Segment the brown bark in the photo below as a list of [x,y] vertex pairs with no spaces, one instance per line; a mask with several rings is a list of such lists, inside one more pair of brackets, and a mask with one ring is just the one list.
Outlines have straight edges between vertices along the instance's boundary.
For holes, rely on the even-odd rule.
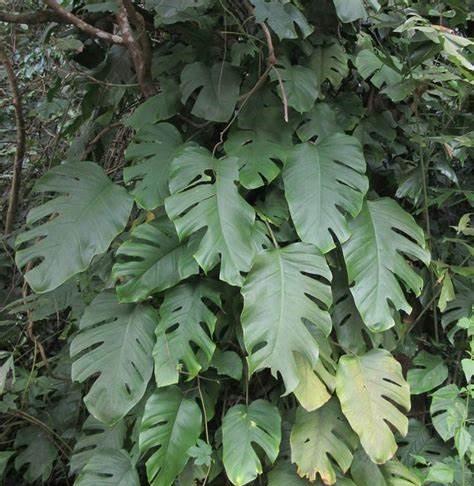
[[83,20],[65,9],[55,0],[44,0],[44,3],[56,12],[68,22],[74,25],[89,35],[94,37],[114,43],[119,44],[123,44],[124,40],[121,36],[104,31],[93,26],[89,24]]
[[[123,41],[129,52],[133,62],[141,92],[145,98],[152,96],[156,93],[151,74],[151,64],[152,54],[150,40],[146,31],[144,19],[134,8],[133,3],[129,0],[119,0],[119,9],[117,15],[117,21],[123,37]],[[133,34],[130,21],[133,23],[137,31],[137,37]]]
[[25,130],[21,98],[16,77],[10,59],[2,45],[0,45],[0,62],[4,65],[12,94],[12,100],[15,111],[16,129],[16,150],[13,167],[13,176],[10,191],[5,226],[5,234],[10,234],[12,230],[17,210],[19,193],[21,181],[21,174],[25,150]]
[[31,12],[18,13],[1,11],[0,14],[0,21],[11,23],[15,23],[32,25],[50,22],[65,23],[69,23],[64,17],[54,10],[50,9],[45,9],[47,10],[42,10]]

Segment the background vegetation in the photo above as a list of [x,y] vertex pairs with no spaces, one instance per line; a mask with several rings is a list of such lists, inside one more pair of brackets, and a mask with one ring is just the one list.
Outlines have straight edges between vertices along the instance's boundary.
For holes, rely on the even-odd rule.
[[474,455],[472,404],[474,301],[472,226],[474,194],[472,161],[473,3],[465,0],[143,0],[47,0],[0,2],[0,208],[5,225],[0,247],[0,478],[7,484],[162,486],[248,484],[278,486],[320,484],[350,486],[470,485]]

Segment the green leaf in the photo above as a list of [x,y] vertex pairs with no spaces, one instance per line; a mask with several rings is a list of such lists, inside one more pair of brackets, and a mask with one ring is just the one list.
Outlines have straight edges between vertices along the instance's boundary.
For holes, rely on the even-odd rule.
[[244,304],[241,320],[243,328],[245,346],[249,354],[248,360],[250,373],[269,367],[275,378],[279,372],[284,380],[287,393],[295,390],[300,380],[296,352],[314,367],[318,360],[318,344],[306,326],[314,326],[327,336],[332,328],[329,313],[311,299],[316,299],[328,307],[331,303],[330,286],[316,278],[331,281],[331,274],[325,260],[311,244],[295,243],[286,247],[266,251],[258,255],[242,289]]
[[331,231],[341,243],[345,242],[351,235],[345,215],[346,212],[354,217],[360,212],[365,194],[368,188],[368,181],[364,174],[366,166],[360,143],[353,137],[342,134],[336,134],[319,140],[316,144],[309,143],[297,145],[288,157],[283,172],[285,194],[296,230],[302,241],[316,245],[323,254],[336,247]]
[[389,460],[396,453],[397,447],[390,425],[403,436],[408,432],[408,419],[398,409],[395,404],[407,411],[410,409],[410,400],[409,387],[403,378],[400,364],[385,350],[380,349],[370,351],[363,356],[345,355],[340,358],[336,379],[336,391],[340,401],[342,410],[352,427],[359,436],[363,447],[373,462],[381,464]]
[[474,374],[474,360],[466,358],[461,360],[461,362],[462,368],[466,378],[466,382],[469,384],[471,381]]
[[123,302],[136,302],[145,299],[155,293],[160,292],[174,286],[181,281],[199,272],[199,268],[193,256],[197,249],[199,241],[194,235],[187,241],[179,242],[174,226],[166,216],[160,216],[154,221],[136,226],[132,231],[129,239],[120,246],[116,254],[119,260],[113,267],[113,278],[121,282],[116,288],[119,299]]
[[297,409],[295,422],[291,434],[291,454],[292,462],[296,463],[298,468],[298,474],[303,477],[307,477],[310,481],[315,481],[319,474],[324,484],[331,485],[336,483],[336,471],[333,465],[333,460],[344,473],[349,469],[352,462],[352,453],[358,443],[357,437],[353,432],[345,420],[336,399],[333,399],[316,411],[308,412],[301,408]]
[[250,0],[255,8],[255,21],[259,23],[266,22],[277,35],[280,40],[285,39],[294,39],[298,38],[298,34],[295,28],[295,24],[302,33],[304,39],[314,31],[313,27],[309,25],[303,13],[294,5],[284,0]]
[[241,79],[237,71],[229,64],[225,62],[221,62],[214,64],[211,69],[201,62],[186,65],[181,74],[181,81],[182,101],[184,105],[192,94],[199,91],[191,112],[195,116],[208,120],[218,122],[226,122],[232,115],[238,99]]
[[430,412],[432,419],[433,426],[437,432],[445,442],[454,437],[458,429],[460,429],[467,417],[466,402],[459,397],[460,392],[456,384],[450,384],[434,392],[432,398],[432,402],[430,408]]
[[153,346],[153,333],[157,320],[156,312],[152,307],[144,305],[120,304],[113,292],[107,291],[98,295],[86,309],[80,322],[80,333],[71,341],[70,353],[73,360],[71,375],[74,381],[82,382],[94,376],[96,380],[83,400],[92,415],[104,423],[113,424],[126,415],[138,402],[143,396],[152,374],[153,364],[151,354]]
[[194,463],[196,466],[200,466],[204,465],[209,467],[211,465],[212,457],[212,447],[201,439],[198,439],[197,444],[188,450],[188,455],[194,459]]
[[165,389],[156,391],[147,401],[140,429],[139,442],[140,450],[143,454],[152,453],[146,463],[147,477],[151,486],[171,486],[176,478],[183,470],[189,458],[187,451],[197,443],[201,430],[201,410],[194,400],[185,398],[177,387],[173,386]]
[[348,61],[348,57],[344,48],[338,41],[334,40],[330,44],[326,44],[315,47],[310,59],[310,67],[314,74],[315,73],[318,85],[320,85],[328,80],[334,88],[338,88],[342,81],[349,74]]
[[57,456],[57,451],[46,432],[38,426],[33,425],[21,429],[17,432],[14,444],[14,448],[19,451],[15,458],[15,469],[18,471],[22,470],[25,465],[27,466],[23,474],[24,479],[30,484],[40,479],[42,482],[46,482],[50,476],[54,462]]
[[[173,162],[171,170],[170,187],[172,194],[165,203],[167,213],[175,225],[181,240],[206,227],[206,231],[194,256],[205,272],[210,271],[221,259],[220,279],[232,285],[241,285],[243,279],[241,273],[249,270],[256,249],[253,240],[255,214],[253,209],[240,195],[235,182],[238,178],[238,165],[235,158],[213,159],[210,153],[203,148],[189,147],[178,157]],[[206,174],[212,170],[214,181]]]
[[342,247],[352,293],[356,305],[366,325],[373,331],[383,331],[395,325],[390,306],[410,314],[411,308],[406,299],[399,282],[402,282],[418,296],[423,285],[423,281],[404,258],[403,254],[420,260],[428,266],[430,259],[429,253],[425,248],[423,231],[415,222],[411,215],[406,212],[391,198],[384,198],[374,201],[368,201],[362,206],[362,210],[356,218],[349,223],[349,230],[353,235]]
[[[278,71],[279,77],[272,70],[271,75],[273,81],[281,78],[283,85],[288,105],[300,113],[308,112],[314,105],[315,101],[319,96],[319,87],[318,80],[313,70],[300,65],[292,65],[287,62],[275,68]],[[279,90],[280,96],[283,96],[280,88]]]
[[381,467],[384,477],[388,486],[421,486],[423,483],[418,474],[416,469],[410,469],[403,464],[397,460],[393,460],[388,462]]
[[299,477],[296,472],[296,468],[292,465],[279,460],[278,461],[268,474],[268,486],[308,486],[312,484],[305,479]]
[[155,18],[155,25],[158,26],[162,24],[166,25],[193,20],[197,20],[201,17],[206,17],[201,14],[211,4],[211,0],[153,0],[153,5],[157,14]]
[[125,183],[136,182],[132,193],[138,205],[145,209],[152,210],[163,205],[165,198],[169,195],[168,182],[168,176],[170,164],[183,146],[183,140],[177,129],[169,123],[160,123],[155,125],[147,124],[136,133],[134,140],[128,147],[125,153],[126,159],[134,163],[124,168],[124,179]]
[[277,408],[264,400],[258,400],[251,403],[248,407],[244,405],[236,405],[229,409],[224,417],[222,426],[223,454],[223,462],[229,480],[236,486],[244,485],[254,480],[262,471],[262,464],[252,445],[255,444],[262,448],[271,463],[275,461],[278,454],[281,438],[281,419]]
[[11,450],[11,451],[7,450],[5,451],[0,451],[0,479],[2,479],[4,475],[6,469],[10,458],[12,457],[15,452],[15,451]]
[[454,480],[455,471],[452,465],[439,462],[435,463],[429,468],[427,478],[426,476],[426,481],[429,481],[445,485],[452,484]]
[[341,22],[346,23],[352,22],[359,19],[364,19],[368,16],[363,3],[363,0],[333,0],[337,15],[341,21]]
[[125,450],[108,449],[101,449],[93,454],[93,456],[85,466],[75,482],[75,486],[96,486],[100,484],[100,486],[140,486],[139,478],[128,454]]
[[242,360],[238,354],[234,351],[221,351],[220,349],[216,349],[214,353],[211,361],[210,366],[216,369],[219,375],[226,375],[237,380],[241,380],[242,376],[243,367]]
[[306,359],[297,354],[295,358],[298,369],[297,370],[299,382],[294,391],[295,395],[302,407],[308,411],[316,410],[325,404],[329,400],[334,389],[333,384],[333,376],[328,373],[323,364],[321,358],[316,364],[314,369]]
[[412,395],[416,395],[430,391],[438,386],[446,380],[448,376],[448,369],[443,360],[440,356],[433,355],[422,350],[413,360],[415,367],[409,370],[407,376],[407,380],[410,386],[410,391]]
[[278,137],[273,136],[270,132],[263,131],[243,130],[239,130],[231,133],[224,144],[224,148],[227,155],[237,158],[239,166],[239,175],[240,181],[245,188],[250,189],[254,189],[270,183],[280,174],[280,168],[273,160],[283,160],[288,149],[279,142]]
[[144,103],[140,104],[126,120],[126,125],[136,130],[140,130],[157,122],[169,119],[177,113],[180,102],[179,100],[180,96],[179,86],[174,79],[160,79],[160,93],[147,99]]
[[398,455],[403,464],[410,466],[416,466],[415,456],[422,457],[429,462],[433,463],[442,459],[449,453],[449,449],[436,437],[434,437],[425,425],[419,421],[414,419],[410,419],[409,424],[408,433],[406,437],[399,441],[399,446]]
[[335,110],[327,103],[323,102],[318,102],[310,112],[305,116],[305,120],[298,129],[297,132],[298,136],[302,142],[306,142],[315,137],[327,137],[338,132],[342,132],[341,128],[337,119]]
[[110,427],[102,423],[90,415],[83,424],[81,436],[75,444],[73,454],[70,460],[70,470],[71,474],[75,474],[79,472],[91,458],[95,454],[102,449],[111,449],[118,450],[122,448],[126,432],[126,426],[124,422],[120,421]]
[[16,262],[19,267],[23,267],[32,261],[34,267],[25,274],[25,278],[36,293],[48,292],[58,287],[72,276],[87,269],[94,257],[106,251],[114,238],[125,228],[132,206],[132,200],[124,189],[114,184],[97,164],[90,162],[71,162],[54,167],[35,184],[35,191],[42,193],[55,192],[57,196],[29,212],[27,219],[29,225],[45,220],[29,230],[19,235],[16,241],[17,247],[22,247],[26,243],[34,241],[29,247],[17,250]]
[[[214,287],[206,281],[198,283],[186,283],[166,292],[164,300],[160,307],[160,318],[155,332],[157,338],[153,353],[155,364],[155,376],[158,387],[178,383],[180,370],[184,368],[187,378],[195,377],[201,369],[203,364],[208,364],[213,356],[215,345],[211,338],[215,329],[216,317],[209,307],[208,301],[217,306],[220,306],[220,296]],[[201,351],[202,357],[197,356],[196,348]]]
[[[360,51],[355,60],[355,64],[360,75],[365,79],[371,78],[371,82],[378,88],[381,88],[384,84],[390,87],[401,82],[403,78],[397,68],[402,68],[397,58],[391,57],[384,61],[374,52],[368,49]],[[395,97],[397,94],[395,90],[392,90],[387,92]],[[391,61],[392,65],[387,64],[387,61]]]

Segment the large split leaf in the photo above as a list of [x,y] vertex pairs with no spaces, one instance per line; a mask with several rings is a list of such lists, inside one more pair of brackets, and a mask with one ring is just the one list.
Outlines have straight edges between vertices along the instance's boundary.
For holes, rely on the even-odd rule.
[[154,293],[164,291],[190,276],[198,273],[198,266],[193,256],[197,249],[199,241],[194,235],[187,241],[179,242],[174,226],[166,216],[161,216],[154,221],[137,226],[132,231],[129,239],[118,248],[117,255],[120,260],[113,266],[113,275],[115,279],[119,279],[120,283],[117,287],[117,294],[122,302],[135,302],[146,298]]
[[182,103],[185,103],[195,91],[199,91],[191,112],[195,116],[208,120],[218,122],[225,122],[231,117],[238,99],[240,87],[240,77],[237,71],[228,63],[216,63],[210,68],[200,62],[186,65],[182,72],[181,77]]
[[359,436],[364,449],[374,462],[380,464],[389,460],[396,452],[397,446],[391,427],[399,431],[403,436],[407,434],[408,420],[395,404],[407,411],[410,409],[410,398],[409,387],[402,375],[401,366],[386,350],[378,349],[369,352],[362,356],[350,355],[343,355],[339,362],[336,379],[336,391],[340,401],[342,410],[352,427]]
[[142,398],[153,370],[153,363],[151,355],[153,346],[153,334],[157,321],[156,311],[151,306],[130,304],[120,304],[113,292],[107,291],[98,295],[86,309],[80,322],[80,333],[72,340],[70,352],[73,359],[72,372],[73,380],[83,382],[89,378],[95,377],[94,383],[85,397],[84,401],[90,413],[100,421],[110,424],[117,422]]
[[[211,270],[221,259],[220,279],[232,285],[241,285],[243,279],[240,272],[248,271],[255,251],[253,236],[255,216],[254,210],[240,195],[235,183],[238,179],[238,164],[236,158],[214,159],[206,149],[199,147],[189,147],[173,161],[171,173],[170,186],[172,194],[166,201],[166,211],[175,224],[180,240],[206,227],[206,231],[194,256],[205,272]],[[212,172],[213,182],[207,173]]]
[[171,162],[183,145],[182,137],[176,128],[167,122],[157,124],[147,124],[137,132],[133,141],[128,147],[125,153],[125,158],[134,164],[124,168],[124,179],[125,183],[136,182],[132,193],[138,205],[143,208],[151,210],[163,205],[165,198],[169,195],[168,182],[168,175]]
[[[153,353],[155,364],[155,376],[158,387],[178,383],[180,368],[183,367],[187,377],[195,377],[202,367],[200,359],[206,363],[210,362],[215,349],[215,345],[211,338],[215,328],[216,316],[208,306],[209,301],[215,305],[220,305],[220,296],[214,287],[208,282],[183,284],[167,292],[160,308],[160,317],[156,332],[157,338]],[[201,358],[197,356],[196,347],[203,353]]]
[[[347,23],[352,22],[359,19],[363,19],[367,17],[367,13],[364,4],[363,0],[333,0],[336,11],[339,18],[342,22]],[[370,0],[371,2],[375,2],[377,0]]]
[[329,281],[331,274],[325,260],[314,246],[302,243],[296,243],[286,247],[266,251],[258,255],[242,289],[244,300],[244,306],[241,318],[243,328],[245,345],[249,354],[248,360],[250,373],[268,367],[275,377],[279,372],[284,380],[287,392],[295,390],[300,380],[296,352],[309,362],[313,369],[318,359],[318,344],[306,326],[316,326],[326,336],[330,333],[331,325],[329,314],[311,299],[316,299],[327,307],[331,304],[330,286],[316,279],[321,277]]
[[401,461],[408,466],[415,466],[417,462],[417,458],[422,457],[433,464],[442,460],[449,452],[449,448],[438,438],[433,435],[425,424],[415,419],[410,419],[409,423],[408,434],[399,443],[399,449],[397,454]]
[[53,467],[53,464],[56,459],[58,452],[49,435],[40,427],[36,425],[31,425],[17,431],[14,446],[18,452],[15,458],[15,469],[18,471],[24,471],[23,476],[27,483],[32,483],[40,479],[44,482],[49,478]]
[[334,88],[338,88],[342,81],[348,74],[349,70],[348,65],[348,57],[344,48],[338,41],[334,40],[330,44],[326,44],[315,47],[310,59],[310,66],[316,78],[319,85],[328,80]]
[[139,442],[142,453],[151,453],[146,465],[148,480],[151,486],[171,486],[178,475],[184,468],[189,458],[187,452],[190,447],[194,446],[201,432],[201,411],[195,401],[184,397],[182,392],[175,386],[156,391],[147,401],[140,429]]
[[94,454],[85,466],[75,482],[75,486],[96,486],[100,484],[100,486],[140,486],[139,478],[134,466],[129,455],[125,450],[109,449],[102,449],[94,453]]
[[253,446],[254,443],[262,448],[272,464],[277,457],[281,439],[281,419],[277,408],[264,400],[258,400],[251,403],[248,407],[244,405],[236,405],[229,409],[224,418],[222,427],[223,449],[223,462],[228,477],[234,485],[241,486],[253,481],[262,471],[262,464]]
[[468,411],[465,400],[460,397],[460,389],[454,384],[450,384],[445,386],[434,392],[430,408],[430,413],[433,425],[436,431],[444,441],[447,441],[455,436],[455,435],[464,424],[468,416]]
[[24,276],[36,294],[53,290],[74,275],[87,269],[93,257],[106,251],[115,236],[125,228],[132,205],[132,201],[125,190],[113,183],[99,166],[91,162],[70,162],[53,168],[36,183],[35,191],[43,193],[54,192],[57,196],[29,212],[27,220],[28,225],[48,219],[18,236],[16,244],[21,247],[24,243],[36,241],[29,246],[16,252],[17,266],[22,267],[31,262],[34,266]]
[[292,462],[296,463],[298,468],[298,474],[303,477],[307,477],[310,481],[314,481],[319,474],[324,484],[331,485],[336,483],[336,471],[333,465],[333,460],[345,474],[352,462],[352,453],[358,443],[357,437],[346,422],[339,407],[337,400],[333,399],[317,410],[308,412],[301,408],[297,408],[296,419],[291,434],[291,440]]
[[70,460],[70,471],[74,474],[80,471],[96,452],[102,449],[113,449],[118,450],[122,448],[126,432],[126,426],[124,421],[120,421],[110,427],[102,423],[90,415],[83,424],[81,436],[75,444],[73,454]]
[[312,33],[313,27],[309,25],[303,13],[292,3],[280,0],[250,0],[255,7],[255,21],[260,23],[265,21],[277,35],[281,39],[296,39],[298,36],[295,25],[299,28],[304,38]]
[[271,182],[279,175],[280,169],[274,160],[284,160],[287,151],[287,147],[281,144],[277,137],[270,133],[262,130],[257,131],[249,130],[240,130],[232,133],[225,142],[224,147],[227,155],[238,158],[239,168],[239,178],[243,186],[249,189],[254,189]]
[[[286,62],[277,68],[279,77],[272,71],[271,75],[274,80],[281,80],[284,87],[284,91],[288,105],[301,113],[309,111],[314,105],[315,101],[319,95],[319,86],[317,77],[312,69],[299,65],[293,65]],[[279,88],[280,96],[284,97],[280,88]]]
[[425,351],[421,351],[413,360],[414,367],[408,371],[407,380],[410,386],[410,391],[412,395],[424,393],[432,390],[444,382],[448,376],[448,369],[441,356],[433,355]]
[[355,303],[366,325],[375,332],[385,330],[395,325],[390,306],[408,313],[412,310],[403,293],[399,280],[417,295],[421,292],[423,281],[406,260],[403,255],[420,260],[428,265],[431,258],[425,247],[423,231],[415,222],[412,216],[406,212],[391,198],[384,198],[374,201],[367,201],[359,214],[348,226],[353,236],[343,244],[343,252],[347,267],[348,276]]
[[324,254],[336,246],[331,231],[341,243],[347,240],[351,234],[344,212],[356,216],[361,209],[364,196],[368,188],[368,182],[365,176],[365,162],[360,143],[353,137],[343,134],[336,134],[320,140],[315,144],[309,143],[297,145],[288,157],[283,172],[283,177],[286,197],[294,224],[300,238],[305,242],[315,244]]

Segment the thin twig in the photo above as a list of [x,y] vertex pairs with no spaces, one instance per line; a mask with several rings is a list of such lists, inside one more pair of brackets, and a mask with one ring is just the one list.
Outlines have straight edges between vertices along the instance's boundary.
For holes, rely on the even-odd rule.
[[25,153],[25,129],[22,106],[22,102],[16,76],[9,58],[3,47],[0,44],[0,62],[4,65],[12,94],[14,109],[15,107],[16,131],[16,150],[13,167],[13,177],[9,195],[9,199],[6,217],[5,230],[5,234],[10,234],[12,230],[17,210],[18,200],[21,181],[21,176],[23,161]]
[[284,112],[284,119],[287,124],[289,119],[288,114],[288,102],[287,97],[284,86],[283,81],[279,72],[273,65],[272,68],[275,72],[278,80],[281,94]]
[[121,126],[122,126],[122,122],[116,122],[103,128],[88,144],[83,156],[87,157],[92,150],[95,144],[105,135],[110,131]]

